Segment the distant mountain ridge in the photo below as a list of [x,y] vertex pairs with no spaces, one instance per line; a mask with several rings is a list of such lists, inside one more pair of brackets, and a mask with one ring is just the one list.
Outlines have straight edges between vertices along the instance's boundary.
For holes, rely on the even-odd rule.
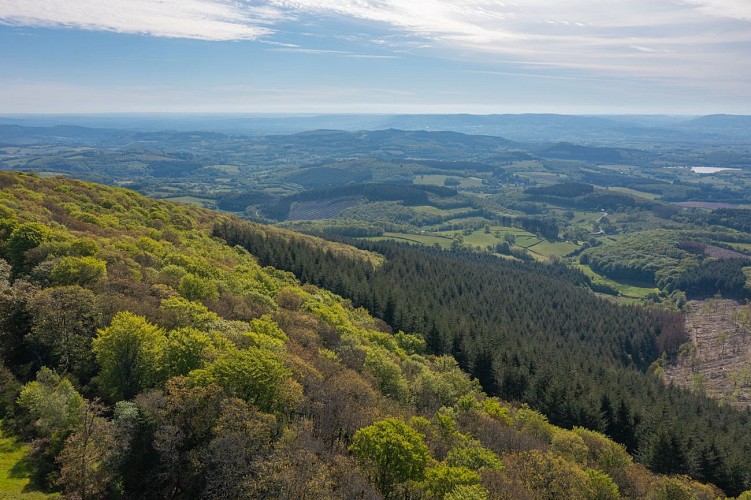
[[607,142],[650,143],[662,140],[700,142],[714,141],[747,142],[751,117],[740,115],[675,116],[661,115],[611,115],[519,114],[385,114],[259,115],[138,115],[123,114],[119,115],[52,115],[0,116],[0,124],[40,127],[68,124],[84,127],[152,131],[205,131],[247,135],[291,134],[310,130],[325,129],[350,131],[387,129],[392,128],[407,130],[448,131],[477,135],[502,136],[514,141],[529,142],[553,142],[562,141],[601,144]]

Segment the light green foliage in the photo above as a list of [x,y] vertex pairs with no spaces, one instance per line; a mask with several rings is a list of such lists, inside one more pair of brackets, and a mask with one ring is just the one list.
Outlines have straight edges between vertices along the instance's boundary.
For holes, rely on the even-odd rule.
[[589,497],[593,500],[615,500],[620,498],[618,487],[608,475],[600,471],[592,469],[588,469],[587,472],[591,482],[592,495]]
[[400,401],[406,401],[409,396],[409,388],[398,364],[390,358],[388,351],[378,346],[369,346],[366,350],[366,356],[364,366],[376,379],[382,393]]
[[423,436],[399,419],[389,418],[358,430],[353,437],[353,442],[349,449],[357,458],[370,467],[373,480],[382,493],[388,495],[396,484],[411,480],[421,480],[430,457],[428,448],[423,441]]
[[423,410],[434,411],[443,406],[453,406],[463,394],[467,394],[462,390],[466,388],[466,378],[452,371],[444,372],[437,372],[428,370],[424,370],[418,376],[414,384],[415,401],[417,408]]
[[180,279],[177,290],[184,297],[189,300],[196,301],[211,298],[216,298],[218,295],[218,291],[216,283],[206,278],[195,275],[191,273],[187,273]]
[[188,255],[181,253],[174,252],[167,255],[164,259],[164,264],[167,265],[172,264],[183,268],[193,274],[206,278],[215,278],[219,276],[219,270],[214,266],[213,266],[204,258],[192,255]]
[[199,302],[194,302],[182,297],[173,297],[162,300],[160,307],[165,316],[165,325],[170,328],[192,327],[203,330],[207,330],[213,326],[220,319],[218,315],[208,310],[208,308]]
[[489,492],[479,484],[474,484],[470,485],[458,485],[443,497],[444,500],[487,500],[489,497]]
[[253,332],[285,342],[288,340],[287,336],[268,313],[267,315],[251,320],[250,325]]
[[127,312],[118,312],[108,327],[101,330],[93,342],[93,348],[100,367],[99,382],[104,390],[113,400],[130,399],[144,389],[156,385],[162,378],[162,362],[166,338],[164,330],[150,323],[143,317]]
[[514,425],[517,429],[528,433],[541,440],[549,443],[552,439],[554,428],[548,421],[546,417],[540,413],[525,406],[516,411],[513,417]]
[[23,388],[18,399],[18,405],[28,411],[34,421],[34,425],[39,434],[46,437],[58,438],[66,436],[80,421],[84,412],[85,402],[84,398],[77,392],[68,379],[62,378],[51,370],[43,367],[37,374],[36,380],[28,383]]
[[659,288],[663,289],[667,287],[674,277],[697,264],[697,257],[677,247],[682,237],[677,231],[657,230],[640,232],[624,237],[616,243],[603,245],[586,250],[582,255],[582,264],[588,264],[597,272],[615,279],[621,278],[644,281],[653,281]]
[[575,462],[581,465],[587,465],[589,450],[581,436],[571,431],[560,429],[556,429],[553,435],[550,450],[559,454],[568,460]]
[[82,257],[91,256],[95,256],[99,251],[99,246],[97,242],[91,238],[78,238],[70,242],[68,251],[70,255]]
[[204,364],[205,358],[204,352],[212,346],[212,340],[210,335],[194,328],[187,327],[173,330],[168,333],[164,350],[163,365],[165,373],[167,378],[180,375],[185,375],[194,370],[201,368]]
[[158,275],[160,280],[166,284],[176,289],[179,285],[182,278],[189,273],[183,268],[179,266],[173,264],[169,264],[161,268]]
[[274,337],[262,334],[252,331],[243,332],[243,333],[238,343],[239,348],[255,347],[270,351],[280,352],[284,351],[284,342]]
[[468,413],[477,411],[481,408],[480,404],[477,400],[475,395],[471,394],[465,394],[458,399],[453,408],[458,412]]
[[604,472],[610,474],[618,470],[622,470],[629,466],[633,461],[623,445],[615,442],[598,432],[585,429],[581,427],[574,427],[573,432],[580,436],[588,449],[588,455],[587,464],[591,467]]
[[291,377],[292,373],[284,364],[277,354],[259,348],[251,347],[244,350],[231,350],[222,354],[214,361],[208,364],[202,369],[196,370],[190,374],[191,381],[199,385],[217,384],[229,394],[254,404],[265,412],[285,412],[295,407],[299,401],[301,389]]
[[443,406],[452,406],[464,395],[476,392],[479,388],[477,382],[472,380],[459,368],[454,359],[448,356],[442,356],[434,360],[433,364],[434,370],[423,370],[414,382],[414,391],[418,409],[433,411]]
[[410,425],[423,435],[425,441],[434,456],[440,459],[446,456],[448,451],[455,448],[460,448],[471,445],[471,441],[469,437],[457,431],[452,408],[442,408],[429,420],[423,417],[413,417],[410,421]]
[[398,345],[394,336],[390,334],[378,331],[366,330],[361,333],[367,340],[373,344],[380,346],[392,353],[396,353],[398,349]]
[[425,472],[425,489],[432,495],[437,498],[443,498],[457,487],[475,485],[480,482],[480,474],[465,467],[455,466],[451,466],[440,463],[435,466],[427,468]]
[[276,294],[281,287],[265,270],[261,270],[255,263],[245,263],[235,267],[232,272],[227,276],[228,280],[227,285],[233,292],[239,295],[258,294],[266,296],[272,296]]
[[483,411],[492,418],[508,426],[512,426],[513,422],[509,409],[500,405],[500,403],[495,398],[487,398],[482,401]]
[[106,261],[89,256],[79,257],[68,256],[62,258],[54,267],[51,274],[51,279],[54,284],[61,285],[68,285],[91,286],[107,276]]
[[409,334],[399,330],[394,336],[395,339],[399,347],[405,351],[408,355],[417,354],[425,354],[427,343],[423,337],[417,334]]
[[495,453],[481,445],[479,441],[473,440],[466,444],[449,450],[446,456],[446,464],[455,467],[464,467],[471,470],[478,471],[485,468],[496,470],[503,468],[502,462]]
[[154,255],[162,255],[164,252],[165,244],[161,242],[147,236],[142,236],[136,240],[135,244],[137,248],[143,252]]

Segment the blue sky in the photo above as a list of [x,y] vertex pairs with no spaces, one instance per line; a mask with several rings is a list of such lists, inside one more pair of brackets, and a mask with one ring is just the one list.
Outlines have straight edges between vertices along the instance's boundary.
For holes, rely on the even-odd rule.
[[268,0],[0,0],[0,113],[223,112],[264,113],[511,113],[534,112],[583,113],[751,114],[751,3],[747,0],[521,0],[514,2],[483,0]]

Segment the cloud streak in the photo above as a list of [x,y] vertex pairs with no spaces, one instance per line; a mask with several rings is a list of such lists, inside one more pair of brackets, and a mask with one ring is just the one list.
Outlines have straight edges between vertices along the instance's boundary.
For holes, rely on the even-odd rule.
[[[238,40],[257,40],[279,46],[275,50],[315,55],[330,54],[353,58],[386,59],[418,53],[486,66],[490,70],[511,64],[521,68],[534,65],[580,71],[584,77],[620,77],[719,88],[751,97],[751,54],[751,2],[745,0],[571,0],[565,3],[548,0],[500,1],[488,0],[69,0],[1,0],[0,23],[19,26],[60,27],[215,41]],[[328,20],[342,30],[350,22],[368,24],[388,34],[387,39],[374,37],[371,44],[375,53],[347,46],[341,39],[342,32],[329,32],[313,48],[287,42],[280,34],[291,33],[312,17],[323,27]]]
[[242,4],[223,0],[3,0],[0,4],[0,21],[7,25],[58,28],[62,27],[174,38],[187,38],[214,41],[239,40],[252,40],[273,33],[269,26],[284,19],[284,13],[280,10],[261,5]]

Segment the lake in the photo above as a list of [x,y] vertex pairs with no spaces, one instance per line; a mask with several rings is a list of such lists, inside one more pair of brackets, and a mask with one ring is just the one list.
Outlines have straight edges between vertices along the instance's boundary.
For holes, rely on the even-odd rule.
[[742,170],[738,168],[722,167],[714,167],[696,166],[691,168],[692,171],[699,174],[711,174],[716,173],[721,171],[734,170]]

